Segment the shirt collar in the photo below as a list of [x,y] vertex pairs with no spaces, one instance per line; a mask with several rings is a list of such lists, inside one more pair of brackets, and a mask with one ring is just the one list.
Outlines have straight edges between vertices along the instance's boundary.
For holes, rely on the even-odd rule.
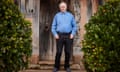
[[68,12],[66,11],[64,12],[59,12],[62,14],[66,14]]

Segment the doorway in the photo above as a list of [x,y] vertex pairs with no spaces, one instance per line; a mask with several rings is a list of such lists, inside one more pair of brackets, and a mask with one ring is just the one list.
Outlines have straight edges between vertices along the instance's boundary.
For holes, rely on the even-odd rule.
[[[51,32],[51,27],[52,21],[54,16],[59,10],[58,6],[60,1],[63,1],[63,0],[44,0],[40,0],[40,18],[39,37],[40,37],[39,40],[39,46],[40,44],[39,48],[40,46],[39,53],[40,51],[39,55],[40,61],[51,61],[52,59],[52,62],[55,58],[56,50],[56,43],[54,38]],[[67,2],[68,6],[68,10],[72,12],[76,19],[78,26],[79,29],[80,14],[80,5],[79,0],[64,0],[65,2]],[[74,47],[78,46],[77,45],[76,43],[80,43],[78,41],[80,40],[76,39],[75,39],[73,48]],[[80,37],[79,36],[79,32],[78,30],[76,38]],[[63,60],[64,58],[64,52],[62,58]]]

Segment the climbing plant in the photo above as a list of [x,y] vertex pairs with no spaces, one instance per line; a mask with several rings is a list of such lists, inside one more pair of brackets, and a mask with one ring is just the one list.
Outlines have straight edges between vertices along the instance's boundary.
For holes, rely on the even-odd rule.
[[86,32],[83,43],[84,59],[85,66],[88,72],[120,72],[120,0],[108,0],[103,6],[99,7],[98,12],[93,16],[91,18],[87,24],[85,25],[86,31]]
[[0,3],[0,72],[17,72],[22,69],[26,68],[28,65],[28,61],[29,63],[28,59],[31,54],[31,24],[30,22],[25,20],[23,16],[16,5],[15,5],[13,0],[1,0]]

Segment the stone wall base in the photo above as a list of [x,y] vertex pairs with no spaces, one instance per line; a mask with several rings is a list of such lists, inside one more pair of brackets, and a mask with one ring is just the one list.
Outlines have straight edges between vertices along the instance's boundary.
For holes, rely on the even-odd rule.
[[30,58],[30,64],[38,64],[39,62],[39,55],[32,55]]

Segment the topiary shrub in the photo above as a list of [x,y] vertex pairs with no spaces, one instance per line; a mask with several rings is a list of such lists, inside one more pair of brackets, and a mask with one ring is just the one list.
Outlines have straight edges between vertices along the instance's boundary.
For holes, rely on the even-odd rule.
[[88,72],[120,72],[120,0],[109,0],[109,1],[99,8],[97,13],[93,16],[92,17],[86,25],[85,24],[86,32],[85,37],[83,43],[84,59],[85,66]]
[[17,72],[22,69],[26,67],[27,67],[28,63],[28,59],[31,54],[31,23],[28,21],[26,21],[20,12],[18,8],[14,3],[13,0],[1,0],[0,3],[0,72]]

